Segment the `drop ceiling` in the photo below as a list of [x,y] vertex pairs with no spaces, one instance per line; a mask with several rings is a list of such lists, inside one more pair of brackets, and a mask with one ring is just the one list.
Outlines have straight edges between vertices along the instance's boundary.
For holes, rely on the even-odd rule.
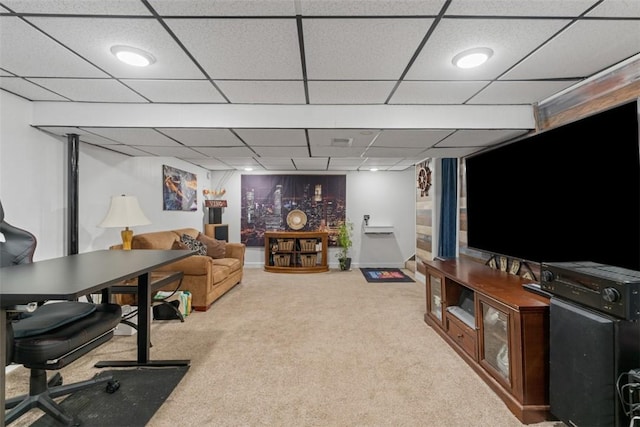
[[[238,0],[0,0],[0,88],[34,103],[33,127],[58,135],[78,134],[82,142],[128,155],[175,157],[211,170],[255,169],[285,171],[339,171],[369,169],[404,170],[429,157],[461,157],[526,134],[535,128],[534,105],[640,54],[640,2],[636,0],[449,0]],[[131,67],[118,62],[109,50],[113,45],[128,45],[150,52],[157,61],[147,68]],[[454,67],[451,59],[461,51],[476,47],[490,47],[494,55],[481,67],[465,70]]]

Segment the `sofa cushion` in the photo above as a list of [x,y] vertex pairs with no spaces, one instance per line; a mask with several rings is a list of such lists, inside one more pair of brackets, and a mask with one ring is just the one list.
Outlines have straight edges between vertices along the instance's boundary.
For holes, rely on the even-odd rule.
[[172,248],[174,242],[177,238],[176,234],[170,231],[160,231],[134,235],[132,243],[132,249],[153,249],[168,250]]
[[214,266],[223,266],[227,267],[229,272],[233,272],[241,269],[242,268],[242,264],[239,259],[233,258],[223,258],[221,259],[214,259],[213,262]]
[[207,255],[212,258],[217,259],[224,258],[226,254],[226,242],[221,240],[216,239],[203,234],[199,232],[197,240],[205,244],[207,248]]
[[199,241],[191,236],[187,234],[182,234],[180,241],[186,245],[190,249],[195,251],[199,255],[207,255],[207,248],[205,244]]
[[213,279],[213,283],[214,285],[222,281],[228,277],[230,273],[229,268],[225,266],[215,265],[213,265],[212,268]]

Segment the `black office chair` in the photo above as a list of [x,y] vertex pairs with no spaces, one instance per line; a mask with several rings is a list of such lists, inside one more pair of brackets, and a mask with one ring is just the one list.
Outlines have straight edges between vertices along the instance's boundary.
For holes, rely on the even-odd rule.
[[[30,370],[29,394],[5,400],[5,409],[11,409],[5,416],[5,424],[9,424],[33,408],[39,408],[63,424],[72,425],[77,422],[72,416],[66,413],[54,399],[97,384],[107,383],[107,392],[114,392],[119,388],[119,384],[111,375],[62,386],[62,377],[58,372],[48,382],[46,370],[58,370],[112,338],[115,328],[121,320],[121,309],[119,305],[109,303],[97,304],[75,301],[65,301],[46,304],[41,304],[32,312],[12,312],[7,322],[6,338],[7,350],[6,364],[20,364]],[[4,221],[4,211],[0,202],[0,229],[5,241],[0,243],[0,267],[5,267],[32,262],[37,240],[31,233],[13,226]]]

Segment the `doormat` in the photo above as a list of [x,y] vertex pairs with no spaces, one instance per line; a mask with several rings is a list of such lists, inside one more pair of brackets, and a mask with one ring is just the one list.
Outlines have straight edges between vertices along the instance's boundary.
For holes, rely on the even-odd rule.
[[[142,367],[131,369],[103,371],[96,377],[100,377],[111,374],[120,384],[120,388],[113,393],[106,393],[106,383],[101,384],[78,391],[67,396],[60,404],[64,411],[80,422],[83,427],[100,427],[145,426],[179,383],[189,368],[187,365],[176,367]],[[44,414],[31,426],[42,427],[59,427],[60,423],[48,414]],[[41,409],[31,409],[36,412]]]
[[408,276],[398,268],[359,268],[367,281],[373,283],[403,282],[414,282],[414,280]]

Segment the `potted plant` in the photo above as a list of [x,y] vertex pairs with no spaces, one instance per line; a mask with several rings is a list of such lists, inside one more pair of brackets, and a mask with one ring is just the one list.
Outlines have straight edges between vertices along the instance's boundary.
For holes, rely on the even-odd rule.
[[351,263],[351,259],[349,256],[349,250],[353,243],[352,240],[353,223],[346,219],[338,228],[337,242],[340,248],[338,253],[336,255],[339,261],[339,265],[341,270],[345,271],[350,269]]

